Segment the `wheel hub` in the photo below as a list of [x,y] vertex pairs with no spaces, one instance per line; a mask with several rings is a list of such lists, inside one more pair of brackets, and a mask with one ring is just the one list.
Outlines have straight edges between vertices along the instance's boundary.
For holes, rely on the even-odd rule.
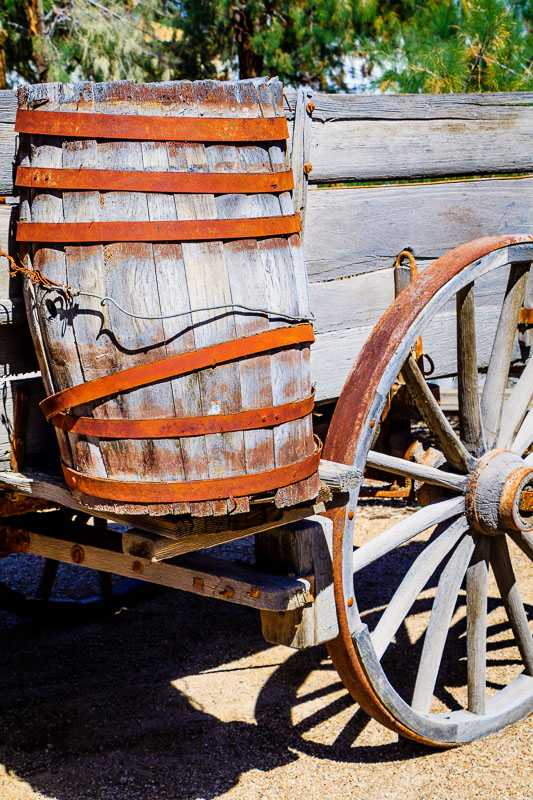
[[520,457],[509,451],[495,449],[487,452],[478,461],[469,479],[466,494],[466,510],[471,526],[480,532],[492,535],[499,535],[511,530],[533,531],[533,512],[529,510],[525,501],[525,493],[533,491],[533,469],[527,466]]

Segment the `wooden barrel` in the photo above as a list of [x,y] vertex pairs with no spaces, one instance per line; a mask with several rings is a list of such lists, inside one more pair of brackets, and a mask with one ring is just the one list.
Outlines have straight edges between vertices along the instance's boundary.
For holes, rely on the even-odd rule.
[[306,269],[290,192],[292,176],[288,167],[282,89],[278,80],[178,82],[139,85],[129,82],[21,86],[16,127],[22,139],[17,182],[23,195],[17,237],[26,266],[33,272],[26,284],[27,312],[49,397],[41,407],[56,428],[65,478],[75,496],[92,509],[131,513],[212,515],[248,511],[251,495],[271,496],[279,507],[301,503],[318,494],[318,454],[312,432],[309,351],[311,340]]

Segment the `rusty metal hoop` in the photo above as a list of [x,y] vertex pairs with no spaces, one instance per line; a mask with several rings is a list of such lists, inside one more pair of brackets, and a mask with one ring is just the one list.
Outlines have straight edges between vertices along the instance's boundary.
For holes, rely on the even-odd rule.
[[[407,701],[392,684],[382,664],[379,639],[371,636],[364,617],[360,615],[357,600],[358,583],[374,586],[377,580],[354,578],[354,567],[367,565],[378,559],[375,540],[371,540],[374,550],[366,550],[368,559],[365,563],[365,544],[354,551],[354,515],[360,490],[354,490],[346,507],[329,512],[334,525],[333,572],[339,636],[328,644],[329,653],[344,684],[361,708],[384,725],[405,737],[430,746],[448,747],[475,740],[533,713],[533,638],[522,629],[524,672],[491,698],[469,696],[469,708],[431,714],[429,706],[435,689],[432,684],[427,709],[420,703]],[[533,259],[533,237],[503,235],[483,238],[456,248],[436,261],[398,297],[379,321],[349,375],[333,416],[324,450],[325,459],[353,465],[363,472],[374,435],[372,422],[380,418],[390,389],[407,359],[414,344],[428,324],[458,292],[468,289],[476,279],[509,263],[522,265]],[[486,536],[478,531],[470,532],[471,519],[467,519],[462,494],[445,494],[449,519],[464,521],[464,528],[442,560],[458,551],[459,543],[471,535],[479,563],[483,561],[479,542],[490,539],[496,542],[494,552],[507,552],[505,536]],[[532,538],[528,533],[521,540],[516,535],[515,542],[533,559]],[[465,572],[473,565],[469,541],[462,549]],[[510,617],[514,635],[524,620]],[[467,452],[468,472],[478,460]],[[429,542],[435,542],[444,529],[444,522]],[[506,580],[499,567],[500,593]],[[448,463],[442,468],[448,472],[459,471]],[[385,644],[385,650],[399,628],[393,626],[393,633]],[[477,669],[472,680],[474,690],[480,673]],[[433,514],[432,506],[417,513]],[[472,666],[477,668],[481,657],[476,655]],[[468,654],[476,653],[473,639]],[[521,456],[525,452],[523,432]],[[516,327],[519,315],[519,306],[516,310]],[[412,603],[403,614],[401,625]],[[432,524],[439,521],[437,513]],[[414,597],[415,602],[423,586]]]

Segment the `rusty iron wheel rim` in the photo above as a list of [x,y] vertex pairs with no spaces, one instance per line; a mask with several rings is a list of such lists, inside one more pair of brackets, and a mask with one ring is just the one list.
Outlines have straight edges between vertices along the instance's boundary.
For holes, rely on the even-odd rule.
[[[324,458],[353,465],[362,471],[373,438],[372,421],[380,418],[390,387],[409,352],[424,326],[446,301],[466,285],[493,269],[484,257],[507,246],[526,244],[513,250],[513,262],[531,259],[533,236],[492,236],[458,247],[426,268],[418,280],[404,291],[381,319],[360,354],[347,380],[333,418],[324,451]],[[478,719],[463,719],[453,712],[438,719],[428,714],[418,714],[390,685],[374,653],[366,625],[360,620],[354,598],[352,562],[353,522],[348,521],[357,507],[358,491],[353,491],[346,507],[330,512],[334,525],[334,578],[339,634],[328,646],[329,653],[345,686],[364,711],[400,735],[431,746],[448,747],[474,740],[533,712],[533,680],[526,676],[518,702],[511,701],[511,712],[499,692],[492,706],[492,716],[486,714]]]

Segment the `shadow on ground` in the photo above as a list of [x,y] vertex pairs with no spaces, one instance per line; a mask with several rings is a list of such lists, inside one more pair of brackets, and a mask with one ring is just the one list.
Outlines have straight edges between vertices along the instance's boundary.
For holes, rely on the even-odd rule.
[[[288,656],[263,684],[255,706],[256,725],[251,722],[223,722],[189,699],[170,683],[268,649],[260,633],[259,614],[253,610],[167,590],[144,603],[86,626],[62,627],[25,622],[5,613],[0,614],[1,669],[0,710],[1,732],[0,761],[35,790],[59,800],[84,800],[148,798],[190,800],[215,798],[235,785],[243,773],[253,769],[267,772],[297,759],[301,751],[329,760],[371,762],[414,758],[432,752],[405,741],[372,747],[356,745],[358,736],[369,720],[361,711],[356,713],[333,744],[327,746],[304,740],[305,725],[291,723],[291,707],[297,700],[298,688],[312,670],[320,669],[326,654],[322,647]],[[324,709],[317,711],[313,723],[351,703],[346,694],[331,704],[324,688]]]

